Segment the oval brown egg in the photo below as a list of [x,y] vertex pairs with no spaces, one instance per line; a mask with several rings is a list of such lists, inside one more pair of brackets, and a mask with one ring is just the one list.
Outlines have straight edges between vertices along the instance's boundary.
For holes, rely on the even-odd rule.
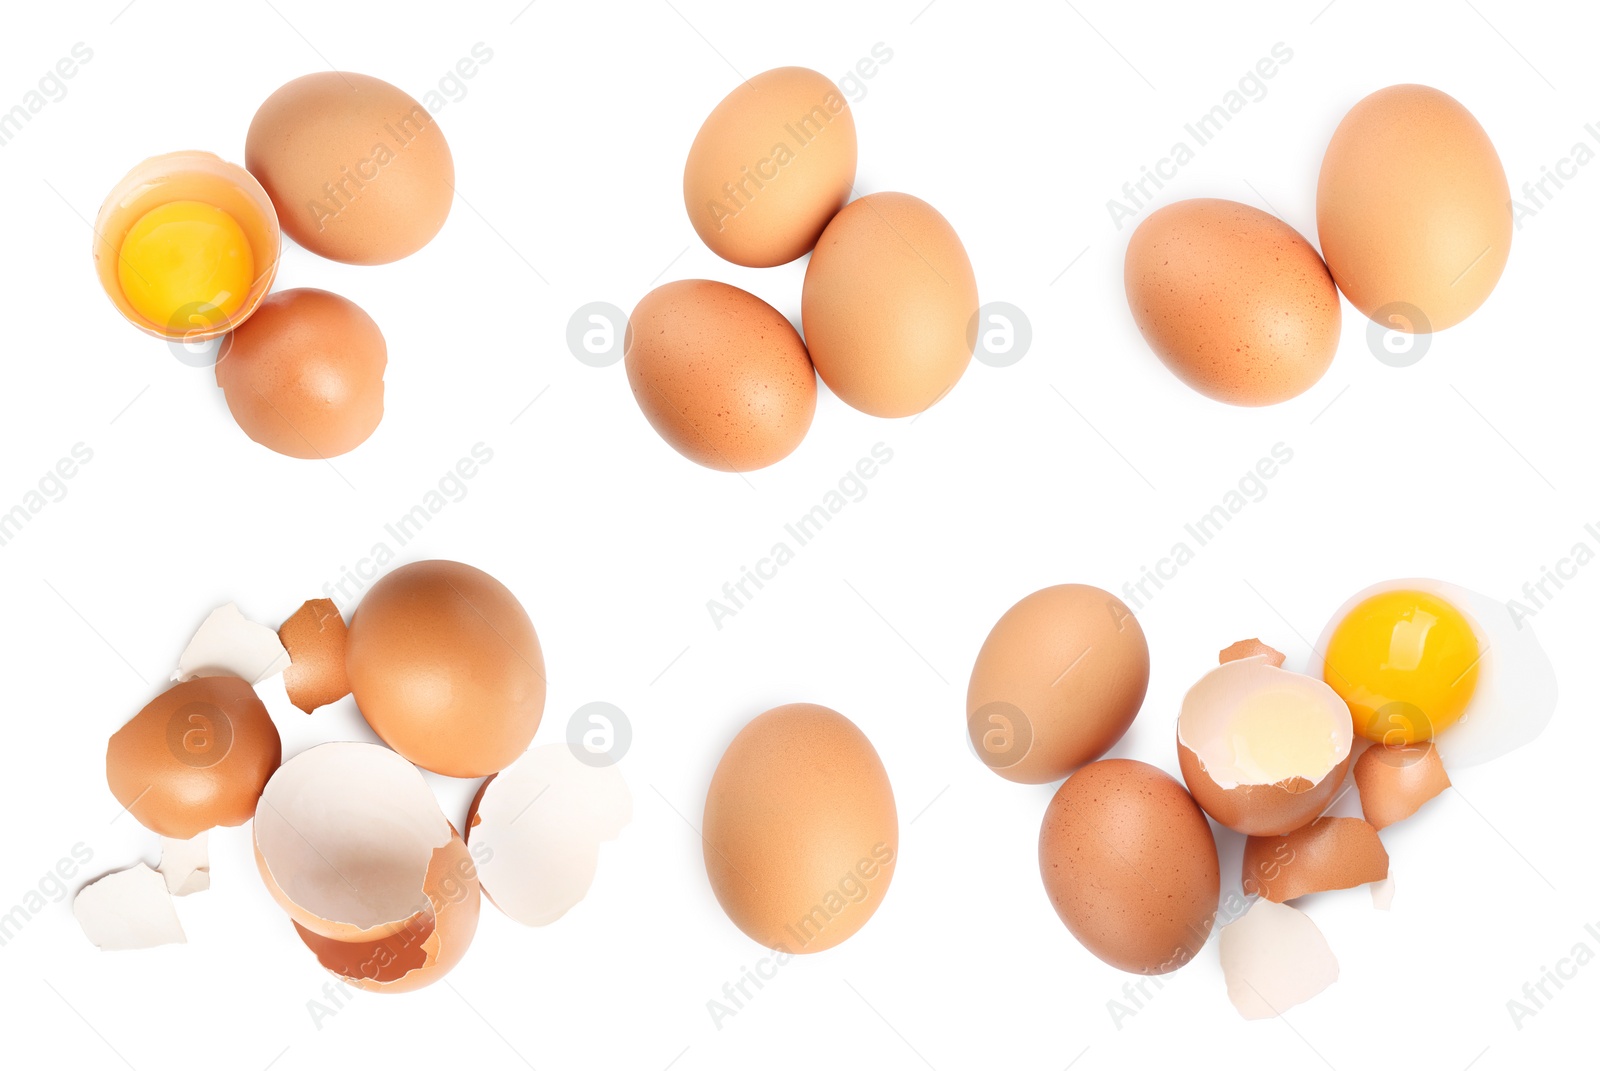
[[904,193],[874,193],[849,204],[827,225],[806,270],[802,296],[802,318],[806,342],[818,374],[833,392],[853,408],[880,417],[911,416],[928,409],[956,385],[970,362],[975,338],[969,334],[978,311],[978,291],[970,261],[956,232],[931,205]]
[[1323,252],[1338,287],[1362,313],[1387,326],[1410,334],[1442,330],[1464,320],[1490,296],[1508,260],[1513,227],[1509,188],[1502,164],[1486,132],[1470,112],[1451,96],[1426,85],[1396,85],[1377,91],[1358,102],[1338,124],[1323,158],[1317,189],[1317,228]]
[[892,790],[882,763],[868,739],[848,718],[826,707],[801,703],[777,707],[753,719],[733,738],[717,767],[708,790],[703,825],[704,857],[712,889],[729,918],[748,936],[767,947],[794,955],[832,948],[858,931],[873,916],[888,889],[898,854],[898,822]]
[[797,447],[811,424],[816,404],[816,376],[803,342],[788,320],[771,305],[737,287],[705,280],[683,280],[660,286],[642,298],[630,317],[624,344],[627,375],[636,400],[648,421],[668,444],[690,460],[721,471],[752,471],[780,461]]
[[216,380],[236,421],[251,439],[285,456],[305,459],[330,458],[349,452],[370,437],[382,418],[387,346],[378,326],[363,310],[345,298],[319,289],[294,289],[271,294],[252,317],[224,340],[215,369]]
[[523,607],[505,586],[480,569],[452,561],[432,560],[400,566],[377,581],[362,598],[347,628],[347,672],[356,704],[374,731],[394,750],[424,769],[454,777],[480,777],[498,772],[526,750],[541,720],[546,691],[542,652],[534,627]]
[[264,705],[248,682],[232,676],[210,676],[179,683],[155,698],[110,738],[106,758],[107,783],[116,799],[141,824],[164,837],[186,840],[216,826],[238,826],[253,816],[261,791],[282,760],[281,739]]
[[800,67],[783,67],[755,75],[733,90],[707,117],[692,143],[684,170],[683,189],[685,205],[696,232],[715,254],[734,263],[751,267],[768,267],[790,262],[810,251],[829,221],[847,201],[854,179],[857,160],[856,130],[850,108],[834,82],[818,72]]
[[1046,891],[1063,923],[1090,952],[1114,967],[1137,974],[1165,974],[1188,963],[1208,939],[1215,917],[1220,889],[1220,870],[1214,837],[1203,813],[1179,782],[1153,766],[1132,760],[1110,759],[1089,764],[1068,778],[1049,803],[1041,829],[1038,858]]
[[310,251],[333,260],[355,264],[381,264],[398,260],[424,247],[443,226],[454,197],[454,169],[450,149],[437,122],[422,105],[404,91],[377,78],[349,72],[328,71],[302,76],[281,87],[262,104],[251,122],[246,141],[246,167],[265,188],[277,210],[283,232]]
[[1333,280],[1317,251],[1287,223],[1249,206],[1220,199],[1190,199],[1160,208],[1139,225],[1130,239],[1124,266],[1125,291],[1132,315],[1147,344],[1179,379],[1196,391],[1218,401],[1241,406],[1273,405],[1306,391],[1320,379],[1334,359],[1340,332],[1340,304]]
[[1036,591],[1010,608],[993,627],[979,652],[970,678],[967,701],[968,732],[979,757],[1000,776],[1020,783],[1044,783],[1060,779],[1074,769],[1103,755],[1123,736],[1141,707],[1149,681],[1149,651],[1142,629],[1124,603],[1108,592],[1086,584],[1063,584]]

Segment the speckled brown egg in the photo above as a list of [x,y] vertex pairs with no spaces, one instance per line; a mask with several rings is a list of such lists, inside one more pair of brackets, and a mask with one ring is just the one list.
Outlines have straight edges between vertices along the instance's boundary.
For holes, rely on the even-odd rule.
[[399,754],[424,769],[454,777],[483,777],[500,771],[528,747],[541,720],[546,692],[545,669],[538,637],[525,609],[505,586],[484,571],[454,561],[430,560],[399,566],[376,582],[364,595],[348,625],[346,668],[355,703],[378,736]]
[[1149,652],[1144,633],[1128,607],[1111,593],[1089,585],[1063,583],[1032,593],[1011,607],[993,627],[978,654],[969,683],[967,703],[968,730],[975,750],[988,767],[1010,781],[1041,784],[1059,779],[1082,764],[1099,758],[1123,736],[1142,705],[1150,674]]
[[140,823],[162,836],[185,841],[215,826],[238,826],[252,816],[263,788],[281,761],[281,739],[266,709],[249,683],[232,676],[207,676],[176,684],[151,701],[109,739],[106,757],[107,782],[115,798]]
[[1407,334],[1444,329],[1465,319],[1485,301],[1497,283],[1508,260],[1513,228],[1510,193],[1502,164],[1486,132],[1469,111],[1451,96],[1424,85],[1396,85],[1377,91],[1358,102],[1338,124],[1324,156],[1317,189],[1317,231],[1328,266],[1340,289],[1363,314]]
[[371,317],[349,300],[320,289],[285,290],[268,296],[252,318],[225,339],[214,373],[233,417],[251,439],[283,455],[305,459],[336,457],[357,447],[374,432],[382,418],[387,349],[383,335]]
[[751,720],[732,740],[717,767],[707,793],[703,827],[704,859],[713,892],[730,919],[750,937],[769,948],[795,955],[829,949],[858,932],[879,908],[890,883],[898,854],[898,826],[894,797],[885,769],[866,735],[845,716],[820,705],[798,703],[775,708]]
[[667,443],[690,460],[721,471],[748,471],[768,466],[790,454],[800,443],[812,421],[816,404],[816,376],[805,346],[789,321],[767,302],[737,287],[706,280],[681,280],[658,287],[642,298],[630,317],[624,343],[627,374],[635,399],[649,422]]
[[1262,406],[1284,401],[1306,391],[1323,376],[1335,355],[1340,331],[1340,305],[1333,279],[1316,250],[1287,223],[1249,206],[1221,199],[1192,199],[1174,203],[1153,213],[1133,232],[1125,257],[1124,280],[1129,307],[1142,336],[1169,369],[1191,388],[1215,400],[1242,406]]
[[282,86],[260,106],[250,125],[246,140],[245,165],[266,190],[276,208],[283,232],[311,252],[349,264],[383,264],[406,257],[426,245],[444,225],[454,197],[454,168],[450,149],[435,118],[405,91],[379,79],[351,72],[325,71],[300,77]]
[[1208,939],[1218,905],[1220,870],[1215,841],[1203,812],[1177,781],[1151,765],[1131,760],[1107,759],[1084,766],[1062,785],[1048,806],[1040,833],[1039,860],[1045,889],[1062,921],[1087,949],[1108,964],[1135,974],[1164,974],[1187,964]]
[[784,67],[762,72],[742,82],[710,112],[692,143],[684,169],[683,197],[694,230],[714,253],[730,262],[751,267],[767,267],[791,262],[811,250],[824,228],[849,197],[857,165],[857,139],[852,113],[840,89],[822,73],[802,67]]
[[926,410],[952,390],[968,367],[974,347],[979,294],[970,261],[956,232],[939,212],[921,199],[902,193],[874,193],[852,202],[836,215],[818,242],[806,271],[802,296],[802,319],[807,345],[819,376],[844,402],[861,411],[881,417],[911,416]]

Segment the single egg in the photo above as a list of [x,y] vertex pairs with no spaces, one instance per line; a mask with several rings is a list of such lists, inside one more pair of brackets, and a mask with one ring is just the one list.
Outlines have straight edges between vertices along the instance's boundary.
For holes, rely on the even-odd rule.
[[148,159],[130,171],[106,198],[95,224],[95,264],[101,286],[125,318],[152,336],[189,343],[217,338],[245,322],[266,298],[276,273],[281,241],[275,208],[258,181],[243,169],[204,152],[178,152]]
[[635,399],[649,422],[667,443],[688,459],[715,470],[743,472],[763,468],[789,455],[801,442],[813,419],[817,392],[815,371],[801,338],[783,314],[753,294],[727,284],[703,280],[682,280],[661,285],[641,299],[629,318],[624,347],[627,374]]
[[726,260],[749,267],[769,267],[793,261],[812,249],[823,229],[849,198],[857,163],[856,131],[851,111],[838,87],[823,74],[797,66],[765,71],[746,80],[719,103],[702,124],[689,150],[683,177],[683,198],[694,230],[714,253]]
[[435,118],[408,93],[380,79],[349,72],[328,71],[302,76],[281,87],[262,104],[252,120],[246,139],[246,165],[271,197],[286,233],[309,251],[345,263],[382,265],[417,252],[439,232],[448,216],[454,196],[453,155]]
[[865,413],[885,417],[911,416],[926,410],[953,389],[970,363],[976,336],[973,327],[978,310],[978,290],[970,260],[956,232],[937,210],[918,198],[902,193],[875,193],[851,202],[828,223],[807,266],[802,293],[802,319],[806,343],[819,376],[845,403]]
[[1348,600],[1330,620],[1318,641],[1313,669],[1347,703],[1355,733],[1394,748],[1432,740],[1446,769],[1457,769],[1487,761],[1535,739],[1552,718],[1558,696],[1554,671],[1529,622],[1530,608],[1514,600],[1508,603],[1438,580],[1419,578],[1376,584]]
[[1063,923],[1092,954],[1120,970],[1147,975],[1166,974],[1188,963],[1206,942],[1216,915],[1220,886],[1220,868],[1214,836],[1201,809],[1177,781],[1154,766],[1124,758],[1094,761],[1069,777],[1050,800],[1041,826],[1038,857],[1044,888]]
[[1252,207],[1225,199],[1191,199],[1165,206],[1149,216],[1132,234],[1125,257],[1124,278],[1127,301],[1141,335],[1164,364],[1188,386],[1211,399],[1241,406],[1268,406],[1302,394],[1320,379],[1333,361],[1340,335],[1340,304],[1332,277],[1316,250],[1287,223]]
[[186,840],[214,827],[240,825],[252,816],[263,788],[282,760],[281,738],[265,707],[248,682],[233,676],[203,676],[175,685],[151,701],[109,739],[106,756],[106,775],[112,794],[139,823],[167,838]]
[[968,733],[974,748],[989,768],[1011,782],[1042,783],[1059,780],[1072,770],[1103,755],[1125,734],[1144,701],[1150,673],[1149,650],[1143,631],[1127,606],[1113,594],[1090,585],[1062,584],[1032,593],[1007,610],[987,635],[973,667],[967,697]]
[[538,637],[524,608],[504,585],[483,571],[458,562],[434,560],[401,565],[380,579],[366,592],[349,622],[346,643],[347,674],[357,706],[378,736],[401,755],[427,770],[455,777],[481,777],[496,773],[526,751],[541,720],[546,692],[545,669]]
[[234,419],[251,439],[283,455],[298,458],[330,458],[349,452],[370,437],[382,418],[387,348],[382,334],[375,322],[352,301],[323,290],[304,288],[273,293],[250,320],[225,339],[214,372]]
[[1365,316],[1410,334],[1441,330],[1465,319],[1489,297],[1508,261],[1513,225],[1510,192],[1503,166],[1486,132],[1470,112],[1450,95],[1424,85],[1395,85],[1362,98],[1341,120],[1325,151],[1317,186],[1317,227],[1323,254],[1339,288]]
[[879,756],[864,733],[846,717],[824,706],[800,703],[777,707],[751,720],[732,740],[716,768],[707,793],[703,826],[704,861],[713,892],[730,919],[748,936],[769,948],[793,955],[829,949],[858,932],[875,913],[887,892],[898,856],[898,823],[893,791]]

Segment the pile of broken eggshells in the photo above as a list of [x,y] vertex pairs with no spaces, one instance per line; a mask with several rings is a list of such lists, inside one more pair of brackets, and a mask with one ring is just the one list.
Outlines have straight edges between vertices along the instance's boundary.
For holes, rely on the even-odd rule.
[[[405,992],[436,982],[462,959],[477,929],[481,890],[504,914],[530,927],[551,924],[587,895],[603,844],[631,820],[631,795],[614,765],[580,756],[566,742],[531,747],[545,698],[543,659],[531,621],[510,591],[486,573],[456,562],[430,561],[398,567],[370,588],[348,625],[331,599],[307,601],[275,630],[246,619],[232,603],[211,612],[180,656],[173,682],[111,737],[106,754],[107,783],[124,810],[161,839],[158,870],[141,863],[107,875],[80,890],[73,909],[89,941],[107,951],[185,942],[174,899],[209,888],[208,830],[250,822],[260,878],[302,942],[324,968],[364,991]],[[313,746],[283,762],[280,735],[255,686],[280,674],[289,702],[307,715],[350,694],[383,744],[337,740]],[[421,769],[449,776],[483,778],[460,831],[445,816]]]

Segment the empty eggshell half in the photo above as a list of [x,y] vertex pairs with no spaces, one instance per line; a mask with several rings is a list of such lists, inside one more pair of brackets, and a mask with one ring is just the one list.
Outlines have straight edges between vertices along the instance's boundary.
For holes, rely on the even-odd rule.
[[289,699],[297,708],[308,714],[349,694],[351,689],[346,670],[347,625],[332,599],[307,600],[280,628],[278,635],[291,660],[283,672],[285,689]]
[[281,761],[281,739],[264,705],[247,682],[232,676],[207,676],[175,685],[152,700],[110,738],[106,756],[107,783],[116,799],[142,825],[163,836],[184,841],[218,825],[240,825],[251,817],[264,786]]
[[1287,833],[1314,819],[1334,797],[1349,766],[1353,732],[1349,708],[1324,681],[1274,666],[1270,655],[1257,655],[1225,663],[1204,675],[1183,699],[1177,727],[1178,758],[1184,779],[1197,802],[1214,820],[1238,832],[1261,836]]
[[1368,748],[1355,762],[1353,776],[1360,798],[1363,815],[1374,828],[1381,829],[1412,815],[1424,804],[1438,795],[1451,784],[1437,749],[1430,741],[1398,747],[1375,745]]
[[1362,819],[1343,817],[1321,817],[1283,836],[1248,837],[1243,853],[1242,890],[1278,903],[1316,892],[1350,888],[1387,879],[1390,859],[1374,827]]
[[1339,967],[1324,936],[1309,917],[1294,907],[1261,898],[1240,918],[1223,928],[1219,936],[1220,958],[1230,1000],[1244,1019],[1270,1019],[1322,992],[1338,978]]
[[184,650],[170,680],[185,681],[204,676],[234,676],[255,685],[283,671],[290,664],[290,657],[273,630],[245,618],[233,602],[211,612]]
[[186,943],[186,937],[176,914],[171,895],[162,876],[142,862],[132,867],[106,875],[80,890],[73,902],[74,914],[88,939],[101,950],[112,951],[143,949],[166,944]]
[[631,793],[616,766],[592,766],[578,759],[566,743],[535,746],[504,770],[484,781],[468,813],[466,837],[479,862],[478,873],[485,894],[504,913],[527,926],[545,926],[557,920],[586,896],[596,874],[602,842],[615,839],[632,817]]

